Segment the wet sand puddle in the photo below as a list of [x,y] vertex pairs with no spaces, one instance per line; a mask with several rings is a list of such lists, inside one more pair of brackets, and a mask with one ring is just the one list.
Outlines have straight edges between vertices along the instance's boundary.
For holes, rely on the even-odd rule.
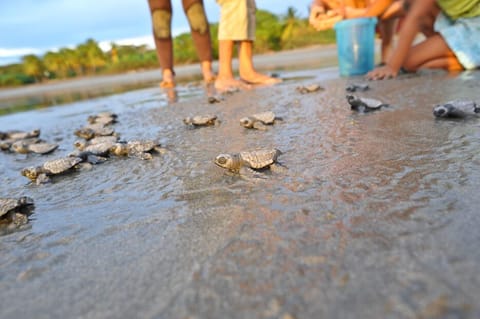
[[[441,73],[427,73],[369,84],[372,90],[360,94],[388,101],[392,106],[366,115],[351,112],[345,98],[345,85],[356,79],[312,78],[285,82],[277,86],[232,94],[218,104],[208,104],[205,97],[192,97],[167,106],[157,89],[145,89],[46,109],[0,117],[1,129],[41,129],[43,138],[57,141],[62,145],[54,154],[43,157],[0,153],[1,194],[12,196],[28,195],[36,201],[35,211],[27,228],[0,237],[0,299],[10,301],[2,304],[1,318],[56,318],[73,317],[96,318],[132,317],[153,318],[480,318],[479,230],[479,175],[480,120],[444,121],[434,120],[432,106],[458,97],[480,101],[478,90],[479,73],[465,73],[454,78]],[[170,151],[147,162],[133,158],[114,158],[89,170],[68,175],[43,186],[32,185],[19,173],[22,168],[71,152],[75,129],[83,125],[88,115],[101,111],[111,111],[120,115],[115,130],[125,139],[159,139]],[[266,173],[265,179],[249,180],[227,173],[212,163],[218,153],[276,147],[284,153],[278,159],[288,170]],[[240,117],[268,109],[285,119],[264,131],[247,130],[239,125]],[[216,126],[189,130],[182,122],[184,116],[214,113],[222,123]],[[319,82],[326,90],[310,94],[299,94],[296,86]]]

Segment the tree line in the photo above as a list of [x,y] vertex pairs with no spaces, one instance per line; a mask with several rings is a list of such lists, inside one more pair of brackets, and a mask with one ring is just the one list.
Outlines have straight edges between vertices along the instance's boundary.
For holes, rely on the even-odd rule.
[[[133,70],[158,68],[156,51],[144,45],[139,46],[111,44],[111,49],[104,53],[94,39],[89,39],[73,48],[62,48],[57,51],[50,51],[40,56],[31,54],[23,56],[20,63],[0,67],[0,86],[15,86],[46,81],[56,79],[63,79],[81,76],[100,74],[113,74]],[[309,26],[307,20],[298,16],[296,10],[290,7],[284,15],[276,15],[265,10],[257,10],[257,18],[256,39],[254,45],[255,53],[262,53],[302,47],[309,45],[331,43],[335,42],[335,35],[333,30],[318,32]],[[174,37],[174,53],[175,65],[199,62],[190,33],[184,33]],[[217,38],[218,24],[211,24],[210,28],[214,58],[218,60],[218,42]]]

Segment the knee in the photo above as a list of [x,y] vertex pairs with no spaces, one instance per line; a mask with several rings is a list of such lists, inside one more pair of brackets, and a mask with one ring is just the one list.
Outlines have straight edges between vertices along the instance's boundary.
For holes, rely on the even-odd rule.
[[194,2],[186,11],[186,15],[190,25],[192,31],[195,31],[201,34],[205,34],[208,30],[208,22],[205,13],[204,9],[203,4],[199,2]]
[[419,69],[419,64],[417,60],[410,56],[409,55],[402,66],[406,71],[411,72],[417,71],[418,67]]
[[152,19],[153,31],[156,38],[161,39],[169,39],[171,36],[171,12],[167,10],[157,9],[152,12]]

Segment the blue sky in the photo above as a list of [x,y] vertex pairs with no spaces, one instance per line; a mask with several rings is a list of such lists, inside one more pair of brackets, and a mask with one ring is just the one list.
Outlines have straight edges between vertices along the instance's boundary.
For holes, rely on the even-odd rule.
[[[9,63],[18,62],[21,56],[30,53],[40,55],[49,50],[55,50],[62,47],[74,46],[91,37],[105,46],[112,41],[121,44],[152,44],[150,19],[147,0],[142,0],[0,0],[0,65]],[[284,14],[290,6],[295,8],[300,16],[306,17],[311,0],[256,0],[257,8],[268,10],[276,14]],[[188,23],[184,15],[180,0],[171,0],[174,12],[172,26],[174,35],[188,30]],[[219,10],[215,0],[204,0],[208,18],[212,22],[218,22]]]

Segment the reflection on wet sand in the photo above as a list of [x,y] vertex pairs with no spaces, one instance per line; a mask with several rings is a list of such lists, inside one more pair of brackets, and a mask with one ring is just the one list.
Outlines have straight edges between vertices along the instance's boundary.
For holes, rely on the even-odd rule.
[[[61,136],[62,150],[67,151],[74,139],[72,129],[99,105],[120,115],[114,129],[123,137],[159,140],[169,151],[148,161],[116,159],[89,171],[38,188],[19,181],[18,168],[34,163],[38,158],[20,159],[1,153],[2,191],[18,195],[26,193],[36,200],[36,210],[31,228],[2,237],[0,248],[2,258],[0,295],[10,302],[1,307],[5,317],[100,316],[187,318],[439,318],[443,317],[476,318],[480,313],[476,300],[480,292],[478,236],[478,149],[480,145],[477,121],[450,122],[433,119],[432,105],[455,96],[479,100],[478,93],[471,89],[479,78],[451,78],[439,72],[408,78],[372,83],[368,95],[390,102],[392,106],[367,115],[352,112],[344,97],[348,79],[303,78],[273,87],[234,93],[218,103],[210,104],[201,89],[188,93],[179,88],[180,101],[167,105],[164,93],[157,88],[130,92],[92,102],[77,103],[51,112],[30,112],[0,118],[0,126],[34,119],[42,124],[42,134]],[[212,160],[221,152],[233,152],[274,146],[283,152],[280,160],[287,170],[268,173],[264,179],[247,180],[216,167]],[[266,131],[248,130],[240,126],[239,118],[261,111],[273,111],[284,119]],[[182,123],[186,115],[216,113],[221,125],[189,129]],[[295,87],[319,82],[326,90],[302,95]],[[181,99],[189,94],[197,94],[195,99]]]

